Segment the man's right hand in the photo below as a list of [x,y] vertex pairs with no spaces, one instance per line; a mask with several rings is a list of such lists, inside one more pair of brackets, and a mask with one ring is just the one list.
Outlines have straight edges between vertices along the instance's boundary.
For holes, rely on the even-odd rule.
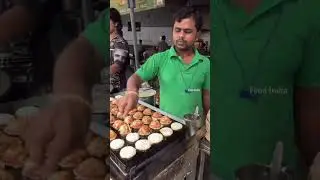
[[130,110],[134,109],[137,105],[139,98],[137,92],[136,94],[134,93],[127,93],[124,97],[120,98],[117,102],[119,108],[119,112],[125,116],[129,113]]
[[90,116],[90,108],[86,105],[78,102],[70,101],[61,101],[54,104],[48,108],[41,111],[35,117],[27,119],[26,138],[26,145],[30,155],[29,165],[34,167],[24,167],[26,168],[24,173],[28,176],[47,178],[56,168],[60,160],[74,149],[84,145],[84,141],[87,130],[88,131]]

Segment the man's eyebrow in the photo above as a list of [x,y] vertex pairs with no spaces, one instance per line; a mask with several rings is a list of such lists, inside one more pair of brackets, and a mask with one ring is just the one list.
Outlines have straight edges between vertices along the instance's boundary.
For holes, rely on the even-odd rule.
[[186,30],[193,30],[191,28],[187,28],[175,27],[175,29]]

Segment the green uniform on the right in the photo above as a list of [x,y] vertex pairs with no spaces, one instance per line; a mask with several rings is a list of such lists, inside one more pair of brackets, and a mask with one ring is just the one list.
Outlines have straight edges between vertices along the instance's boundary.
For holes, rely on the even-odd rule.
[[224,180],[235,180],[234,173],[239,167],[255,163],[269,164],[272,158],[272,154],[277,142],[281,140],[284,144],[284,163],[292,168],[297,168],[299,157],[295,142],[294,125],[294,86],[307,87],[320,87],[320,0],[264,0],[255,12],[251,15],[247,14],[240,8],[232,4],[230,0],[215,0],[211,2],[212,22],[212,36],[213,52],[211,72],[212,81],[211,96],[212,115],[211,122],[211,162],[213,173]]

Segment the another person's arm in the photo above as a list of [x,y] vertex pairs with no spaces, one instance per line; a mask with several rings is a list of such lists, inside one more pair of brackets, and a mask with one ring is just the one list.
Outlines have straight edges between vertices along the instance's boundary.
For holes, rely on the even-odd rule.
[[295,108],[296,118],[298,121],[298,130],[299,134],[300,147],[309,165],[311,164],[313,159],[318,152],[320,152],[320,86],[320,31],[314,33],[314,35],[310,37],[309,41],[305,45],[305,54],[302,65],[299,72],[297,76],[297,86],[295,90]]

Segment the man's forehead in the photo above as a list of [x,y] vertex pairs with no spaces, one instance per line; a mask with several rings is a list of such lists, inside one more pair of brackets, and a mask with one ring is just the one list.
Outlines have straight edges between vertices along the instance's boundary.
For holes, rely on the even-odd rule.
[[186,29],[190,29],[195,28],[195,21],[191,18],[185,18],[187,19],[182,19],[180,22],[176,21],[174,23],[174,27],[177,28]]

